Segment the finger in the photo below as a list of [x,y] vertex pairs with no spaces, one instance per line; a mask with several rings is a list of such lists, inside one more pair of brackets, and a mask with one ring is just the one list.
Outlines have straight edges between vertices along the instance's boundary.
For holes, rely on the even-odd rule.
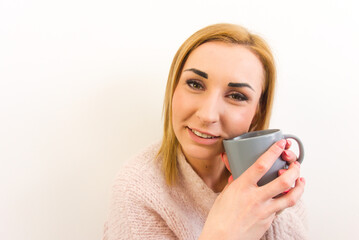
[[283,160],[288,162],[288,164],[289,164],[297,160],[297,157],[294,152],[293,152],[289,150],[284,150],[281,156],[281,157]]
[[269,198],[274,197],[284,192],[292,187],[300,176],[300,163],[296,161],[289,166],[288,170],[283,172],[279,177],[275,179],[271,182],[261,187],[263,190],[265,194],[263,195],[264,199],[268,199]]
[[228,179],[228,184],[231,184],[233,181],[233,176],[231,175]]
[[287,142],[286,143],[285,149],[287,150],[291,147],[292,143],[290,140],[286,139]]
[[[288,170],[285,169],[280,169],[278,172],[278,176],[282,175],[282,174]],[[282,193],[280,194],[285,194],[292,188],[290,188],[288,189]]]
[[286,171],[288,170],[285,169],[280,169],[278,172],[279,177],[281,175]]
[[[226,154],[227,153],[222,153],[221,155],[221,159],[222,161],[225,165],[229,172],[231,172],[229,164],[228,158]],[[224,189],[226,189],[233,181],[233,177],[231,174],[230,177],[228,179],[228,183],[225,187]]]
[[291,189],[288,193],[278,198],[272,200],[272,210],[270,211],[277,212],[281,211],[286,208],[294,206],[300,199],[303,194],[305,185],[305,179],[303,178],[298,178],[296,181],[295,187]]
[[221,156],[222,161],[225,165],[229,172],[230,171],[231,172],[229,163],[228,158],[226,153],[222,153]]
[[[288,189],[281,193],[277,196],[274,197],[276,198],[288,193],[292,188],[288,188]],[[288,171],[286,169],[282,169],[278,171],[278,176],[282,175],[285,171]]]
[[265,174],[267,172],[282,153],[284,149],[286,142],[285,138],[273,144],[252,166],[250,166],[241,176],[241,178],[245,179],[254,185],[257,185],[257,183]]

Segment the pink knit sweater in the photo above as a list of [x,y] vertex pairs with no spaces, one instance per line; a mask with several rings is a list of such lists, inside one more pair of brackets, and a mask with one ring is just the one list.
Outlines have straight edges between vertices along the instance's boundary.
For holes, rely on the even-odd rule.
[[[155,239],[198,239],[204,225],[207,216],[218,194],[213,192],[201,179],[187,162],[183,154],[179,151],[178,158],[179,174],[178,183],[172,187],[167,187],[161,168],[161,161],[155,161],[155,157],[159,148],[159,144],[155,144],[148,147],[124,166],[116,178],[112,191],[112,199],[110,207],[110,213],[105,228],[103,240],[113,240],[124,239],[128,240],[137,239],[144,239],[148,240]],[[261,240],[276,240],[280,239],[287,240],[294,239],[299,240],[306,239],[305,211],[300,201],[296,206],[287,209],[277,216],[270,227]]]

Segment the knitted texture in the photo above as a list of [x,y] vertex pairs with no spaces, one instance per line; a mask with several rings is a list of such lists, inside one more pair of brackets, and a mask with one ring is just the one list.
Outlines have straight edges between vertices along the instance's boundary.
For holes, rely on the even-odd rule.
[[[213,192],[194,171],[180,151],[177,158],[178,162],[179,174],[177,184],[171,187],[167,186],[161,167],[161,159],[155,160],[160,144],[156,143],[148,147],[138,155],[124,165],[115,180],[112,190],[112,197],[109,216],[105,226],[103,240],[136,239],[179,239],[187,240],[198,239],[204,225],[207,216],[218,194]],[[306,239],[305,211],[301,201],[293,207],[285,210],[277,216],[270,227],[261,240],[286,239],[301,240]]]

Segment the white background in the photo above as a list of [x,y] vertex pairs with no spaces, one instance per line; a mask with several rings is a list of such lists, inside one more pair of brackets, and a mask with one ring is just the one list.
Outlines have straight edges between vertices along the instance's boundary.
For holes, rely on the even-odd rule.
[[278,85],[271,127],[300,136],[305,144],[306,157],[302,166],[302,175],[308,180],[304,197],[307,205],[312,239],[355,239],[359,227],[358,158],[358,105],[359,7],[356,1],[193,1],[157,1],[81,0],[0,0],[0,239],[28,240],[100,239],[107,214],[112,180],[124,161],[152,142],[161,138],[162,130],[161,110],[166,80],[171,61],[180,44],[197,30],[210,24],[221,22],[237,23],[264,37],[272,47],[278,67]]

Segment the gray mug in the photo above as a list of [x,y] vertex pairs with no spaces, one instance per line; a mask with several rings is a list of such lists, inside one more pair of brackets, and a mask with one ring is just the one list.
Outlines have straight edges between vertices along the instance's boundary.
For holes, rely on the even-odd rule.
[[[269,130],[264,130],[245,133],[232,139],[228,139],[223,141],[224,146],[228,159],[231,171],[234,179],[238,178],[245,171],[265,152],[276,142],[280,140],[289,138],[293,139],[298,143],[299,149],[299,156],[297,160],[298,162],[302,163],[304,156],[304,148],[302,143],[300,139],[294,135],[288,134],[284,134],[278,129],[267,129]],[[279,157],[272,166],[269,170],[258,182],[258,187],[266,184],[278,177],[278,171],[281,169],[286,169],[288,166],[287,162],[283,160]]]

